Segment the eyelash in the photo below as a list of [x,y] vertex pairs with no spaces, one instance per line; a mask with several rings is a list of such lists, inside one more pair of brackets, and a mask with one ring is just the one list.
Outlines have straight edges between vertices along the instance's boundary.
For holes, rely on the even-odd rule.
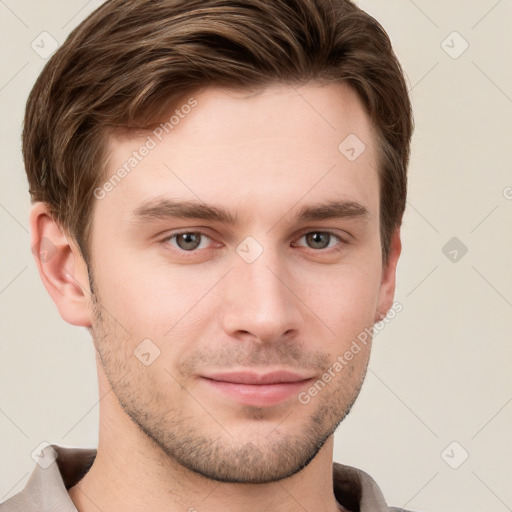
[[[314,230],[310,231],[306,231],[300,235],[299,240],[310,234],[321,234],[328,235],[337,239],[339,242],[335,247],[320,249],[316,249],[305,246],[298,246],[301,247],[305,247],[317,253],[326,255],[329,254],[334,254],[341,251],[349,242],[334,232],[326,230]],[[213,240],[210,236],[204,232],[199,230],[190,230],[174,233],[164,238],[161,242],[163,244],[169,244],[170,240],[175,240],[178,236],[186,234],[195,234]],[[184,254],[193,254],[206,249],[193,249],[188,251],[176,246],[171,246],[176,250]]]

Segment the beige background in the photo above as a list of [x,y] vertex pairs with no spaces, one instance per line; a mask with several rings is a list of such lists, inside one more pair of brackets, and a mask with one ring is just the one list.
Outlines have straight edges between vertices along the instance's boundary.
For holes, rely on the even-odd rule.
[[[512,0],[360,0],[358,4],[372,14],[388,31],[407,75],[415,112],[416,128],[410,172],[410,194],[403,232],[404,251],[399,268],[397,299],[404,309],[376,338],[367,380],[357,404],[336,434],[335,460],[360,467],[370,473],[383,489],[390,504],[423,511],[512,511],[512,452],[510,435],[512,423],[512,345],[511,341],[512,297]],[[85,330],[65,325],[41,284],[30,253],[27,218],[29,202],[20,151],[20,130],[25,100],[45,61],[30,45],[46,37],[45,49],[51,48],[51,37],[62,43],[71,29],[102,2],[81,0],[0,0],[0,37],[3,64],[0,68],[1,153],[0,223],[2,236],[0,294],[2,354],[0,360],[0,502],[22,489],[35,465],[29,454],[43,441],[72,446],[96,446],[98,422],[98,397],[92,345]],[[454,236],[456,245],[442,249]],[[469,250],[462,257],[462,243]]]

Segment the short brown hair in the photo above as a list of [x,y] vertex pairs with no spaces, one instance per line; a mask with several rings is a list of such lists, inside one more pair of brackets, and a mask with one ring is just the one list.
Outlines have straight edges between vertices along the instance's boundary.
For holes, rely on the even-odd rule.
[[31,91],[27,104],[23,134],[23,152],[32,201],[45,201],[52,216],[76,240],[85,259],[89,260],[88,241],[94,201],[93,192],[103,178],[107,132],[113,127],[141,128],[158,121],[178,98],[199,88],[217,85],[240,89],[252,89],[274,84],[301,84],[312,80],[346,82],[358,93],[376,130],[379,150],[380,228],[383,259],[387,260],[392,233],[401,223],[406,202],[407,172],[413,123],[410,101],[402,70],[385,31],[375,19],[347,0],[110,0],[101,6],[76,28],[48,62]]

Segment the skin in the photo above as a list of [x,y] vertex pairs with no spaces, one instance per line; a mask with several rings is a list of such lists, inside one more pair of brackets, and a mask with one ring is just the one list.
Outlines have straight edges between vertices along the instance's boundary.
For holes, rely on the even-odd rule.
[[[69,493],[80,511],[148,510],[159,511],[296,511],[298,502],[307,511],[339,511],[333,492],[332,473],[333,433],[357,397],[366,372],[370,342],[305,405],[298,400],[298,393],[307,391],[350,346],[359,333],[379,320],[393,304],[396,265],[401,250],[399,232],[394,233],[389,259],[383,267],[379,230],[379,192],[375,135],[357,94],[346,85],[309,83],[300,87],[274,86],[256,93],[208,88],[193,95],[198,105],[118,184],[94,205],[91,244],[92,296],[86,266],[73,240],[50,218],[43,203],[34,204],[31,214],[32,242],[37,248],[45,237],[56,246],[56,254],[47,261],[36,260],[46,287],[67,323],[89,327],[96,349],[100,397],[100,424],[98,454],[90,471]],[[205,376],[232,369],[263,373],[273,370],[293,370],[307,379],[287,398],[276,404],[247,404],[217,389]],[[167,199],[196,201],[225,208],[239,219],[236,225],[207,219],[137,217],[136,209]],[[366,209],[366,215],[308,221],[295,219],[300,208],[330,201],[350,201]],[[107,180],[147,139],[148,133],[111,133]],[[337,148],[350,132],[363,141],[367,149],[352,163]],[[150,352],[159,356],[146,366],[133,353],[144,339],[151,339]],[[263,252],[250,264],[241,257],[240,246],[254,255],[259,246]],[[188,246],[172,234],[201,232],[206,236],[187,238]],[[248,237],[252,237],[258,245],[240,245]]]

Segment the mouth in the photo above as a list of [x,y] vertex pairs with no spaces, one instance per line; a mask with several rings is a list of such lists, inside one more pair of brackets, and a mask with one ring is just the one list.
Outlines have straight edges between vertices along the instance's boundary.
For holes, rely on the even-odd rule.
[[214,373],[200,376],[203,383],[216,393],[221,395],[240,404],[258,407],[268,407],[280,404],[295,396],[314,379],[310,376],[287,370],[280,370],[263,373],[252,371],[235,371]]

